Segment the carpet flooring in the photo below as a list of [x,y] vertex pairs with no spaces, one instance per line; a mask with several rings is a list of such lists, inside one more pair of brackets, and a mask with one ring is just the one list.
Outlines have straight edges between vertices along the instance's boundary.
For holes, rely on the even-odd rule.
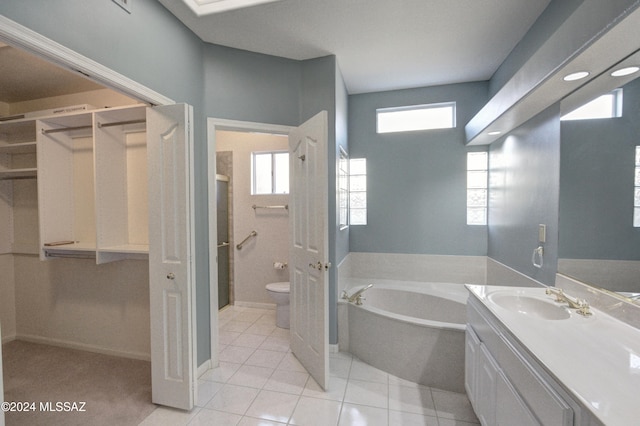
[[[151,374],[149,362],[105,355],[15,340],[2,346],[5,401],[35,403],[35,411],[6,413],[6,426],[38,425],[57,426],[88,425],[92,426],[113,425],[137,425],[157,407],[151,403]],[[81,408],[85,411],[75,411]]]

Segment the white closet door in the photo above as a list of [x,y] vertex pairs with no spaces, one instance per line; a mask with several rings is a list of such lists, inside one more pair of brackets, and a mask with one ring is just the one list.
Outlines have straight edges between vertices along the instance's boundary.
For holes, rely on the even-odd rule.
[[147,109],[147,139],[149,190],[149,243],[151,344],[152,382],[152,399],[154,403],[189,410],[193,408],[196,398],[196,381],[195,274],[193,262],[194,221],[193,216],[193,159],[192,154],[193,136],[191,128],[193,110],[189,105],[179,104]]

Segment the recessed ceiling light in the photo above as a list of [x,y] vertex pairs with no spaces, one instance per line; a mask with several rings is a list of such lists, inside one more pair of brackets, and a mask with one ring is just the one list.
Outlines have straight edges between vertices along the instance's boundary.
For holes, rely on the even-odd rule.
[[486,133],[491,136],[498,135],[502,133],[501,131],[493,131]]
[[579,71],[581,72],[577,72],[566,75],[563,79],[565,81],[574,81],[582,79],[588,76],[590,72],[583,71]]
[[639,71],[640,67],[636,66],[630,66],[632,67],[627,67],[619,69],[611,73],[611,76],[616,77],[620,77],[629,75]]

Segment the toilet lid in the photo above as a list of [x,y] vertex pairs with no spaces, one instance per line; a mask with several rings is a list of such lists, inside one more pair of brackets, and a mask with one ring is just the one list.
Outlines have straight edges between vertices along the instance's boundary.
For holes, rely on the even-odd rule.
[[288,282],[278,282],[274,283],[271,283],[266,285],[266,289],[270,291],[281,293],[289,293],[290,291],[290,283]]

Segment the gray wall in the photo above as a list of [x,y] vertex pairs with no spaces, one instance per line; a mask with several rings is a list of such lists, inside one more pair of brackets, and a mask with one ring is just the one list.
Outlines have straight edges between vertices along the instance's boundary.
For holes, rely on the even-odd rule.
[[[515,270],[546,284],[553,284],[557,266],[560,157],[560,136],[559,106],[553,106],[491,145],[490,165],[492,177],[501,176],[509,179],[504,182],[494,179],[490,202],[488,251],[489,257]],[[638,0],[615,0],[604,2],[593,0],[552,0],[548,7],[491,78],[489,91],[492,96],[504,86],[542,46],[546,47],[544,59],[528,67],[526,75],[520,75],[519,87],[533,88],[554,69],[570,57],[580,51],[610,26],[615,24],[620,15],[638,6]],[[547,242],[545,246],[545,263],[542,269],[534,268],[531,264],[532,251],[537,245],[537,226],[541,223],[547,224]],[[556,44],[545,46],[545,42],[559,30],[565,37]],[[488,275],[488,282],[492,283],[492,277]]]
[[[489,257],[545,284],[554,284],[557,267],[557,250],[558,194],[560,143],[559,105],[554,105],[490,146],[490,194],[488,252]],[[533,251],[538,245],[538,224],[547,224],[547,241],[544,245],[544,264],[542,269],[535,268],[531,262]],[[496,282],[494,278],[489,276],[487,282],[493,284],[509,284]]]
[[71,0],[31,0],[27,2],[0,2],[1,14],[105,66],[178,102],[185,102],[194,106],[195,116],[195,177],[196,263],[197,277],[196,290],[198,322],[198,364],[209,358],[208,278],[209,274],[208,255],[208,224],[205,122],[203,111],[203,42],[155,0],[136,0],[132,6],[133,13],[129,14],[110,1],[96,0],[75,1]]
[[530,58],[531,54],[540,48],[549,38],[575,10],[585,0],[552,0],[547,7],[531,27],[523,38],[510,53],[496,71],[490,80],[489,90],[490,96],[495,95],[505,84],[525,63]]
[[85,0],[80,2],[73,0],[31,0],[27,1],[0,1],[0,13],[5,16],[166,96],[178,101],[187,102],[197,107],[202,105],[202,42],[161,5],[156,0],[136,0],[132,6],[133,13],[129,14],[110,1],[96,0]]
[[[351,158],[367,158],[367,187],[368,225],[350,227],[350,247],[352,252],[370,252],[457,255],[486,255],[487,239],[487,227],[466,225],[466,152],[474,150],[486,150],[487,147],[465,147],[464,124],[487,102],[487,82],[480,82],[354,95],[349,97],[349,145]],[[376,108],[444,102],[457,101],[457,127],[453,129],[381,134],[376,134]]]
[[300,123],[300,112],[302,73],[302,64],[297,61],[210,44],[204,44],[205,116],[210,117],[295,126]]
[[[0,4],[0,12],[7,17],[178,102],[187,102],[195,107],[196,242],[198,341],[198,364],[209,359],[209,339],[208,226],[208,215],[206,116],[287,125],[297,125],[322,110],[329,110],[330,130],[336,123],[336,101],[340,102],[339,122],[343,124],[346,95],[334,56],[300,62],[203,43],[155,0],[138,0],[132,4],[133,14],[128,14],[111,2],[103,0],[88,0],[83,2],[34,0],[29,2],[4,2]],[[330,132],[330,177],[335,184],[335,157],[336,133]],[[340,255],[336,254],[336,233],[330,232],[331,259],[335,265],[347,250],[341,242]],[[335,311],[332,315],[332,341],[337,340]],[[335,208],[335,190],[330,182],[330,208]],[[331,274],[331,286],[335,289],[335,274]]]
[[633,210],[635,146],[640,144],[640,78],[623,86],[623,116],[619,118],[591,120],[563,121],[561,125],[561,140],[559,254],[561,258],[588,259],[640,260],[640,228],[634,228],[632,220]]

